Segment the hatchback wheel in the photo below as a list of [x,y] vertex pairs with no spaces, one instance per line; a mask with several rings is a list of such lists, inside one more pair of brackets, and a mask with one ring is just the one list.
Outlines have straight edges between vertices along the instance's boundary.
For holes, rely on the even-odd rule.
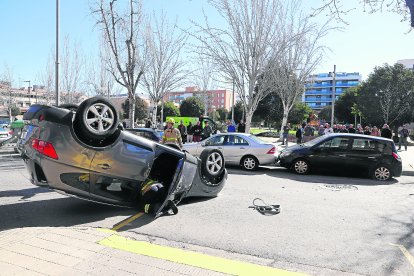
[[251,156],[246,156],[242,158],[241,164],[245,170],[256,170],[259,164],[258,160],[255,157]]
[[303,159],[298,159],[300,160],[296,160],[293,164],[293,167],[294,171],[298,174],[306,174],[308,173],[310,169],[310,165],[309,165],[308,161],[307,161]]
[[377,167],[376,167],[373,173],[373,178],[380,181],[386,181],[390,179],[391,177],[391,172],[386,166],[382,165],[381,165]]

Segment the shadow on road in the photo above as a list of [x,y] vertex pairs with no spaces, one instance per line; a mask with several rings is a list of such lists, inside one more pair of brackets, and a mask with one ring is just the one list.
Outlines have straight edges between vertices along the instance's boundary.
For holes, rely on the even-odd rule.
[[36,195],[36,194],[52,192],[52,191],[46,188],[36,187],[32,188],[24,189],[20,190],[16,190],[0,191],[0,198],[5,197],[21,197],[20,200],[23,200],[28,199]]
[[36,201],[31,201],[1,206],[0,211],[0,231],[25,227],[50,227],[73,226],[95,222],[116,216],[127,216],[136,213],[137,210],[120,207],[105,205],[73,198],[59,198]]
[[388,185],[392,184],[399,183],[397,179],[392,179],[389,181],[379,181],[375,180],[359,175],[350,175],[346,173],[339,175],[335,175],[327,173],[319,172],[316,174],[300,175],[296,174],[285,168],[277,167],[260,167],[255,171],[248,171],[242,170],[237,167],[228,167],[229,174],[244,175],[267,175],[272,177],[276,177],[280,179],[286,179],[308,183],[315,183],[334,184],[342,185],[347,184],[369,186]]

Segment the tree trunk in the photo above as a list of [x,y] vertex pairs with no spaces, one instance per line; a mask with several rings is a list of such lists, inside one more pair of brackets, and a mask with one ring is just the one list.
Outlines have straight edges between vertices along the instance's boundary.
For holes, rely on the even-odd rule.
[[283,127],[287,125],[289,110],[286,108],[284,108],[283,111],[283,115],[281,127],[280,132],[281,135],[283,132]]
[[154,127],[157,128],[158,128],[157,113],[157,103],[154,103],[155,107],[154,105],[152,116],[152,122]]
[[134,121],[135,113],[135,97],[134,95],[130,93],[128,98],[129,100],[129,126],[130,128],[134,128],[135,126],[135,119]]
[[253,112],[251,111],[247,111],[245,115],[246,115],[245,122],[246,127],[245,129],[245,133],[250,133],[251,123],[253,115]]

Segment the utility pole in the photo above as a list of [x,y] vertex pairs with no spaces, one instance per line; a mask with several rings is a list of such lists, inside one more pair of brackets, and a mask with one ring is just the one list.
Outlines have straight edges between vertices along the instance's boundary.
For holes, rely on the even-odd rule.
[[334,116],[335,112],[334,111],[335,107],[336,93],[336,65],[334,65],[333,77],[332,88],[332,100],[331,117],[331,128],[334,124]]
[[233,77],[232,86],[232,115],[231,120],[232,118],[232,125],[234,121],[234,111],[235,95],[235,82]]
[[31,97],[30,93],[31,85],[31,81],[29,80],[27,81],[23,81],[28,83],[28,91],[29,105],[31,105]]
[[56,0],[56,40],[55,67],[55,82],[56,98],[55,102],[56,106],[59,106],[60,104],[60,100],[59,81],[59,0]]

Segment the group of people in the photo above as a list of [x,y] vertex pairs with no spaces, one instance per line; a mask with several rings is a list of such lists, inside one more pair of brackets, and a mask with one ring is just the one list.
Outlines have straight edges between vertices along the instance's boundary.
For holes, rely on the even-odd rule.
[[[297,142],[298,144],[306,142],[313,139],[316,131],[318,136],[327,135],[334,133],[350,133],[382,137],[392,139],[393,134],[388,124],[384,124],[380,130],[377,126],[367,126],[363,127],[359,123],[355,128],[353,124],[346,125],[342,124],[334,124],[332,128],[328,122],[315,128],[308,123],[304,123],[297,126],[296,135]],[[407,151],[407,139],[409,135],[409,132],[405,124],[398,129],[396,135],[399,139],[399,149],[400,151],[403,144]],[[283,126],[282,145],[286,144],[286,147],[288,144],[288,135],[291,128],[290,122],[284,127]]]
[[237,132],[244,133],[245,131],[246,126],[243,120],[240,120],[239,124],[237,126],[230,120],[228,120],[227,123],[227,131],[228,133],[232,132],[236,132],[237,129]]

